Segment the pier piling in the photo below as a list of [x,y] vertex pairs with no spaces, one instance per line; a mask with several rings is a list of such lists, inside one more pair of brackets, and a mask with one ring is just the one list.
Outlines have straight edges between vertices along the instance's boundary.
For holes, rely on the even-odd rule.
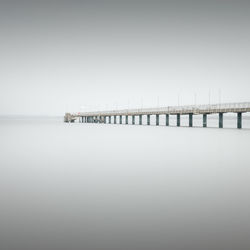
[[166,114],[166,126],[169,126],[169,114]]
[[223,113],[219,113],[219,128],[223,128]]
[[207,114],[203,114],[203,127],[207,127]]
[[190,113],[189,116],[189,127],[193,127],[193,113]]
[[147,118],[147,125],[150,125],[150,115],[148,113]]
[[156,114],[156,126],[160,125],[159,124],[159,114]]
[[242,128],[242,114],[243,113],[239,112],[237,114],[237,128],[240,129]]
[[181,126],[180,125],[180,114],[177,114],[177,127]]

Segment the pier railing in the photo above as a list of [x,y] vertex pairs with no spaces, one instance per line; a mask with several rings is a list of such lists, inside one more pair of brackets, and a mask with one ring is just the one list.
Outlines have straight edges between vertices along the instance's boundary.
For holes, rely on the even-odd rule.
[[177,106],[173,106],[153,108],[130,109],[115,110],[103,111],[85,112],[81,112],[73,114],[72,115],[76,117],[85,116],[98,116],[121,115],[141,115],[152,114],[150,115],[159,114],[191,114],[189,113],[196,114],[204,114],[223,113],[234,112],[232,113],[245,112],[250,112],[250,102],[243,102],[241,103],[225,103],[221,104],[201,105],[197,105]]

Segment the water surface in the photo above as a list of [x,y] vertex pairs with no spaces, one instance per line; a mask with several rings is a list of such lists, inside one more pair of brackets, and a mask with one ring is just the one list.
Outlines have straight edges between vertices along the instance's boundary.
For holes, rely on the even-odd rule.
[[[159,126],[144,126],[97,124],[64,124],[61,119],[5,119],[0,120],[0,197],[1,201],[0,214],[0,249],[53,250],[57,249],[130,250],[203,249],[207,250],[250,249],[250,200],[249,196],[250,184],[250,156],[249,152],[250,130],[224,129],[182,128]],[[234,126],[235,122],[229,123]]]

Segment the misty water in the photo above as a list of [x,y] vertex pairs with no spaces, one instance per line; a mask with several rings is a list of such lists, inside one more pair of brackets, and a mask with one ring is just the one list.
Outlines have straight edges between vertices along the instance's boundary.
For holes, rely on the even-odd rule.
[[[250,156],[249,152],[250,134],[250,120],[244,117],[242,130],[232,129],[236,127],[236,118],[226,117],[224,123],[226,129],[210,128],[201,128],[175,127],[175,118],[171,118],[169,127],[165,127],[163,117],[160,126],[152,126],[100,124],[63,123],[62,118],[48,119],[13,119],[1,118],[0,123],[0,151],[0,249],[51,250],[59,249],[108,250],[167,250],[192,249],[207,250],[250,249],[250,195]],[[217,127],[219,120],[215,117],[208,120],[208,126]],[[194,120],[194,126],[201,126],[201,117]],[[187,127],[188,119],[182,119],[182,125]]]

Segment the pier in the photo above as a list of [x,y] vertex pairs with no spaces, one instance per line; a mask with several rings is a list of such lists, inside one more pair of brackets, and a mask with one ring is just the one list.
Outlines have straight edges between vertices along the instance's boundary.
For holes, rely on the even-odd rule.
[[159,124],[159,119],[160,115],[164,115],[166,120],[165,126],[169,126],[169,117],[175,114],[176,118],[176,126],[179,127],[181,126],[181,118],[183,115],[187,115],[189,120],[189,127],[193,127],[193,115],[203,115],[202,126],[207,128],[207,119],[208,115],[213,114],[218,114],[218,127],[223,129],[223,115],[226,113],[232,113],[236,114],[237,118],[237,122],[236,127],[241,130],[242,126],[242,114],[250,111],[250,102],[243,102],[241,103],[230,103],[207,105],[196,105],[178,106],[174,106],[155,108],[129,109],[118,110],[102,111],[86,112],[72,113],[66,113],[64,117],[64,122],[74,122],[77,120],[82,123],[107,123],[111,124],[111,117],[113,117],[113,124],[122,124],[122,117],[125,117],[125,123],[123,124],[128,124],[128,118],[132,116],[132,125],[135,125],[135,117],[138,116],[139,117],[139,121],[138,125],[142,125],[142,117],[146,115],[147,121],[147,125],[152,125],[152,115],[154,118],[154,123],[157,127]]

